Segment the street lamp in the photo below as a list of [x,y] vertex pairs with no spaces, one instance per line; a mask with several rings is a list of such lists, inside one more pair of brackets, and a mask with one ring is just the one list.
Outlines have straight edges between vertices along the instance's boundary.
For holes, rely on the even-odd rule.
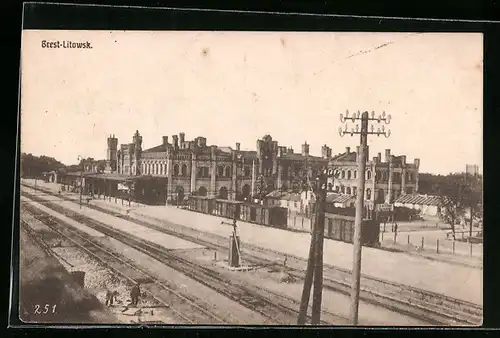
[[356,134],[360,134],[360,153],[358,157],[358,191],[356,197],[356,203],[355,226],[353,242],[353,264],[352,279],[351,302],[351,318],[353,325],[358,325],[358,319],[359,300],[360,286],[361,256],[362,247],[361,240],[361,228],[363,216],[364,204],[365,174],[366,165],[367,139],[367,135],[375,135],[378,137],[382,135],[388,138],[391,134],[390,130],[385,131],[384,125],[376,130],[372,124],[370,132],[368,126],[369,121],[384,122],[389,125],[391,119],[391,115],[386,116],[385,111],[376,118],[374,110],[371,113],[371,118],[366,110],[362,115],[359,111],[350,116],[347,110],[345,116],[340,113],[340,119],[342,123],[351,120],[354,124],[357,120],[361,120],[361,128],[357,125],[349,131],[346,123],[345,128],[339,127],[339,135],[342,137],[347,134],[352,136]]
[[83,157],[80,155],[78,155],[77,160],[80,161],[81,165],[80,176],[80,194],[79,198],[80,210],[82,207],[82,199],[83,181],[83,167],[84,169]]

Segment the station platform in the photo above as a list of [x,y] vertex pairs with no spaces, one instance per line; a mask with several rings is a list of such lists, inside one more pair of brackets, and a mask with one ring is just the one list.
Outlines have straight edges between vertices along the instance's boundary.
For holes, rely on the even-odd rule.
[[[425,258],[404,253],[386,251],[367,247],[363,247],[362,256],[362,274],[442,294],[481,305],[483,304],[483,270],[470,267],[456,265],[444,262],[430,260]],[[226,237],[231,234],[232,228],[221,224],[223,218],[199,213],[168,206],[148,206],[136,204],[132,207],[124,206],[119,202],[93,199],[91,203],[119,212],[126,212],[132,215],[179,224],[198,230],[212,233]],[[239,221],[238,226],[239,235],[243,244],[247,242],[260,247],[307,259],[310,241],[310,233],[292,232]],[[347,243],[325,239],[324,246],[324,260],[325,264],[345,269],[352,270],[353,245]],[[43,187],[58,191],[58,185],[51,183],[38,183]],[[78,200],[78,195],[65,192],[65,196],[73,196]]]

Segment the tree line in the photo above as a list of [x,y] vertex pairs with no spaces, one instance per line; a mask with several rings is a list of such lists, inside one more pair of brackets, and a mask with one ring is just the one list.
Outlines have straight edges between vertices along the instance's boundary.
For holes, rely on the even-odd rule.
[[483,178],[481,174],[473,175],[465,173],[449,173],[451,174],[445,175],[419,174],[419,193],[439,196],[441,204],[441,211],[440,215],[443,221],[451,226],[453,236],[455,239],[455,226],[462,220],[466,220],[470,227],[472,233],[472,225],[475,220],[482,224],[483,210],[483,202],[482,198],[483,184]]
[[37,177],[41,177],[44,172],[47,172],[61,169],[66,168],[66,165],[55,159],[55,158],[42,155],[43,156],[35,156],[30,153],[21,153],[21,163],[20,167],[21,177],[32,178]]
[[97,165],[97,171],[104,171],[106,164],[106,160],[100,160],[96,161],[95,159],[90,157],[81,159],[79,164],[73,165],[66,165],[52,157],[44,156],[36,156],[30,153],[21,153],[21,161],[20,169],[21,177],[30,178],[41,177],[46,172],[62,170],[69,172],[74,172],[82,170],[85,166],[93,164]]

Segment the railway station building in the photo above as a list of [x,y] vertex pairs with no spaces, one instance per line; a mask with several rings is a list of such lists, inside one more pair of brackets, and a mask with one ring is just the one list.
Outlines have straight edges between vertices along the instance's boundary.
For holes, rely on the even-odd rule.
[[[365,187],[365,199],[368,205],[379,204],[391,204],[401,196],[409,194],[414,194],[418,191],[420,159],[415,158],[413,163],[407,163],[405,155],[396,156],[392,155],[390,149],[386,149],[384,159],[382,159],[381,153],[367,161],[365,175],[366,180]],[[338,178],[328,178],[328,190],[338,193],[355,196],[357,194],[358,168],[357,162],[359,151],[359,147],[353,153],[348,146],[344,152],[333,157],[329,162],[329,167],[338,173]]]
[[233,200],[246,200],[257,193],[257,177],[265,181],[266,193],[278,189],[286,190],[291,187],[294,175],[299,175],[307,160],[312,169],[316,166],[326,166],[332,150],[324,145],[322,149],[322,156],[312,156],[309,152],[309,145],[305,142],[300,153],[295,153],[291,147],[280,146],[269,134],[256,141],[256,151],[245,151],[240,149],[240,143],[236,143],[234,148],[207,144],[207,139],[200,136],[190,141],[186,140],[184,132],[172,136],[170,141],[168,136],[163,136],[160,145],[147,149],[142,149],[142,137],[137,130],[132,137],[132,142],[118,146],[118,140],[113,136],[109,136],[107,144],[107,159],[106,172],[128,177],[137,177],[144,176],[166,179],[165,194],[168,203],[176,203],[184,200],[189,196],[203,196]]

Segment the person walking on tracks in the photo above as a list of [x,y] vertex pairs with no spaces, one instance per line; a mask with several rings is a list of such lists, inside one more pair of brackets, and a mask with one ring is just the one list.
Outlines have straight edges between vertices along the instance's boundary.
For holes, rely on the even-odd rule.
[[137,306],[141,292],[140,294],[140,285],[141,284],[137,283],[132,287],[130,294],[131,298],[131,305],[136,306]]
[[106,295],[106,300],[105,305],[108,306],[113,306],[114,299],[118,296],[118,292],[116,291],[107,290]]

